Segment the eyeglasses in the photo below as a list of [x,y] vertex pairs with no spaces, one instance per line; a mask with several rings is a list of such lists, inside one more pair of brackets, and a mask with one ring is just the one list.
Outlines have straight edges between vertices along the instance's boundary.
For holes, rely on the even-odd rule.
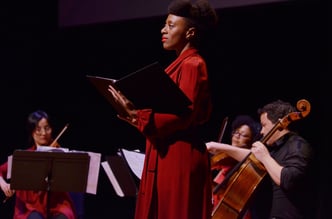
[[237,130],[233,132],[232,135],[235,136],[235,135],[239,137],[246,138],[250,138],[250,135],[245,134],[241,133]]
[[52,128],[50,126],[46,126],[44,127],[36,127],[35,129],[35,133],[39,135],[43,133],[43,131],[48,134],[51,132]]

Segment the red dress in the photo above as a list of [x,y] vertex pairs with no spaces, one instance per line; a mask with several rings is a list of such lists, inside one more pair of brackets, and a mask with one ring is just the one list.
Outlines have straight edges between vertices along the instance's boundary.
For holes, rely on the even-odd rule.
[[138,110],[138,129],[146,136],[146,141],[145,162],[136,204],[135,219],[171,219],[175,218],[188,219],[203,219],[210,218],[212,209],[211,176],[209,154],[204,143],[199,137],[197,127],[205,122],[209,119],[211,110],[210,94],[208,86],[208,75],[205,61],[198,53],[196,49],[187,49],[164,71],[173,79],[192,102],[191,108],[191,112],[181,116],[170,114],[163,114],[155,113],[150,109]]
[[[48,193],[44,191],[32,191],[16,190],[15,193],[16,199],[15,204],[14,215],[13,219],[26,219],[32,211],[37,211],[41,213],[46,219],[47,213],[47,197]],[[74,206],[68,192],[50,192],[49,208],[50,215],[56,215],[60,213],[64,214],[68,219],[76,219],[75,213]],[[0,166],[0,174],[5,180],[7,175],[8,163],[6,162]],[[33,147],[28,150],[35,150],[35,147]],[[26,170],[29,171],[34,171],[32,170]]]

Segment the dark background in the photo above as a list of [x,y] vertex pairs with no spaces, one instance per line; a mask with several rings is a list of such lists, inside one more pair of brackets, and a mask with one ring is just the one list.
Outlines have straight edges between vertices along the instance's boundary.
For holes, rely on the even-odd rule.
[[[59,133],[67,122],[70,126],[58,142],[64,147],[101,153],[103,157],[114,154],[118,148],[137,149],[144,150],[144,138],[133,128],[116,118],[116,113],[109,104],[86,79],[84,75],[91,74],[115,78],[123,76],[155,61],[159,61],[163,66],[167,66],[176,54],[162,50],[160,30],[164,24],[165,16],[160,16],[59,28],[58,21],[58,6],[56,1],[18,2],[5,3],[1,9],[2,24],[0,31],[0,71],[1,131],[0,156],[2,163],[16,149],[26,148],[27,136],[25,129],[27,115],[38,108],[48,112],[54,120],[55,133]],[[330,131],[326,128],[330,120],[327,114],[330,98],[328,61],[330,45],[328,33],[328,3],[321,1],[290,1],[284,2],[218,9],[220,21],[217,32],[209,47],[207,57],[215,106],[207,137],[212,140],[216,138],[222,120],[226,115],[231,118],[240,113],[250,114],[255,117],[257,108],[273,100],[282,99],[295,104],[300,99],[307,99],[311,104],[310,115],[299,122],[299,129],[303,136],[310,141],[317,153],[316,174],[316,185],[317,195],[314,202],[317,218],[327,218],[327,210],[331,203],[329,199],[330,192],[328,179],[331,172],[328,167],[328,149],[327,138]],[[85,204],[86,218],[133,218],[135,199],[117,197],[103,170],[100,169],[97,195],[86,194]],[[7,218],[13,203],[10,201],[0,207],[0,218]]]

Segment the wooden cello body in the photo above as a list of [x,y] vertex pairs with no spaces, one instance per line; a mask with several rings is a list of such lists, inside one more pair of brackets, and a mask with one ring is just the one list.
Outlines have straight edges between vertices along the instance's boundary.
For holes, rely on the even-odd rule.
[[[226,177],[223,183],[214,189],[214,194],[220,194],[222,198],[212,212],[212,219],[241,219],[246,212],[251,199],[253,195],[267,173],[265,168],[255,157],[251,152],[249,155],[242,161],[235,166]],[[265,144],[270,137],[277,131],[285,128],[293,121],[301,119],[308,115],[310,111],[310,103],[306,100],[302,99],[297,102],[297,109],[301,112],[293,112],[287,115],[278,122],[260,141]]]

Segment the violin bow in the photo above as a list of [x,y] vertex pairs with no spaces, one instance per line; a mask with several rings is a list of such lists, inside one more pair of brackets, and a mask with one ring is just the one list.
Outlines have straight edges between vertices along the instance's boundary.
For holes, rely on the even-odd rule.
[[62,135],[66,130],[68,128],[69,124],[70,123],[67,123],[58,135],[50,145],[51,146],[55,146],[55,145],[57,141]]
[[218,142],[221,143],[223,136],[225,132],[228,121],[228,117],[225,117],[223,120],[222,124],[221,125],[220,131],[218,137]]

